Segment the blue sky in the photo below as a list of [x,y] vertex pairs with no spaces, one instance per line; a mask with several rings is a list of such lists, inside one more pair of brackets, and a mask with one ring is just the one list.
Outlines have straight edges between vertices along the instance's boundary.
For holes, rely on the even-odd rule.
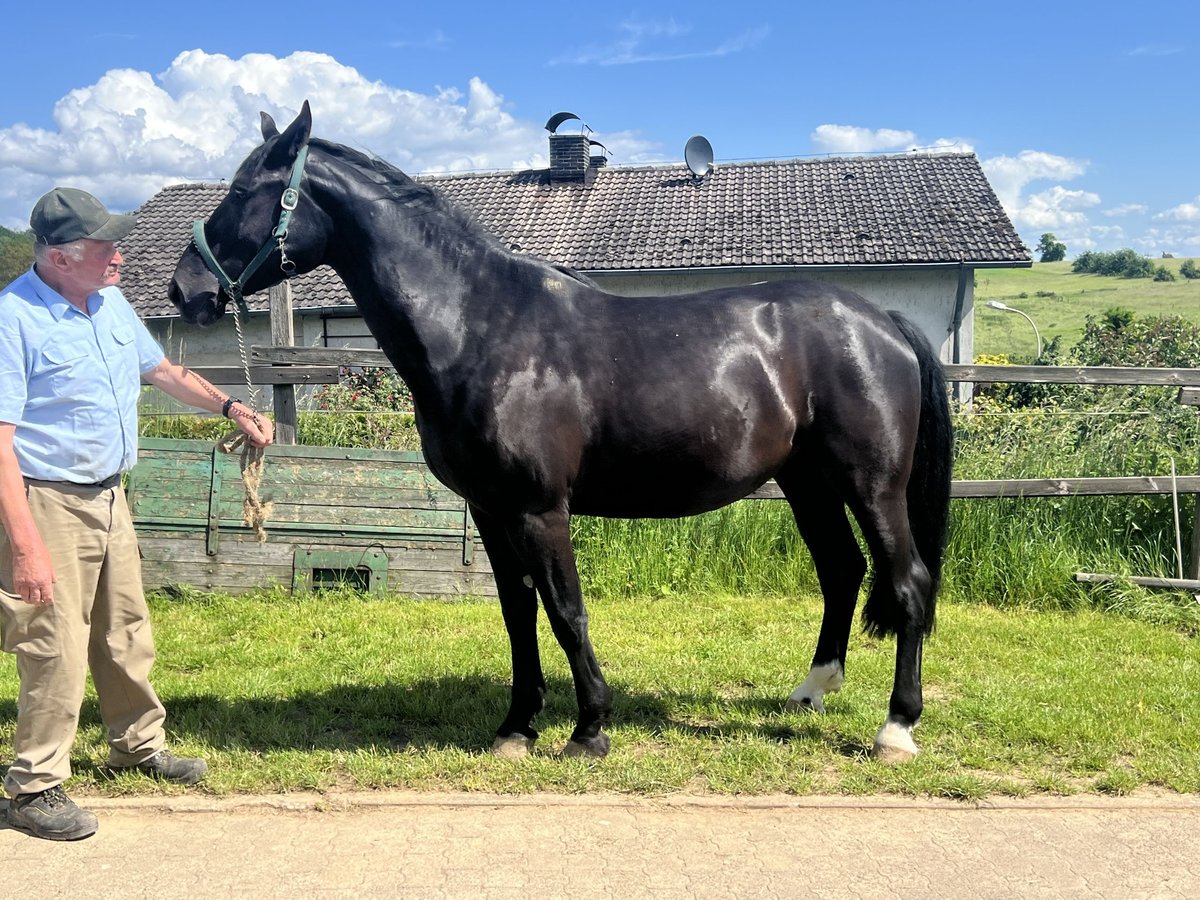
[[306,97],[312,101],[316,134],[376,153],[411,173],[546,165],[545,119],[561,109],[576,112],[610,150],[614,166],[680,160],[687,137],[702,132],[714,146],[716,161],[956,147],[977,153],[1000,199],[1030,247],[1048,230],[1067,243],[1069,253],[1129,246],[1147,254],[1200,255],[1200,6],[1197,2],[1008,4],[770,2],[662,4],[568,3],[500,6],[469,1],[411,9],[394,2],[199,3],[185,7],[144,2],[99,6],[65,0],[48,7],[22,3],[5,12],[5,91],[0,104],[0,225],[23,228],[35,198],[54,184],[85,186],[114,208],[133,209],[166,183],[228,177],[258,138],[258,109],[268,109],[283,124]]

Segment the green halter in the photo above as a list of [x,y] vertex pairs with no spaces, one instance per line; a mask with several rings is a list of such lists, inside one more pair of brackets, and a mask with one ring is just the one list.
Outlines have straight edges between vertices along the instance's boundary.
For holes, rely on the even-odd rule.
[[248,307],[242,294],[243,286],[274,250],[278,249],[281,257],[280,266],[286,277],[292,277],[296,268],[285,252],[285,243],[291,218],[300,198],[299,186],[308,154],[309,145],[305,144],[300,150],[293,165],[288,185],[280,199],[281,210],[278,222],[270,236],[255,256],[242,271],[238,279],[231,278],[216,259],[209,245],[204,230],[206,221],[198,219],[193,222],[193,240],[197,250],[209,270],[217,279],[222,289],[239,304],[242,309],[248,311]]

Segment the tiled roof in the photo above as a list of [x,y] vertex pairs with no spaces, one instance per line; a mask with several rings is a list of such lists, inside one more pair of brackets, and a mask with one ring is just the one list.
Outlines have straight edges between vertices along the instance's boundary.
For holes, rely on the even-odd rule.
[[[725,163],[698,180],[682,165],[599,168],[584,181],[551,181],[548,170],[420,177],[471,212],[509,248],[587,272],[750,266],[863,266],[932,263],[1028,263],[1030,258],[972,154],[910,155]],[[167,187],[138,210],[139,224],[122,246],[127,258],[122,289],[143,315],[171,314],[164,287],[190,236],[190,221],[207,216],[224,194],[224,184],[194,184]],[[298,309],[350,303],[336,274],[324,269],[296,279],[293,295]],[[265,306],[266,296],[249,298],[252,306]]]

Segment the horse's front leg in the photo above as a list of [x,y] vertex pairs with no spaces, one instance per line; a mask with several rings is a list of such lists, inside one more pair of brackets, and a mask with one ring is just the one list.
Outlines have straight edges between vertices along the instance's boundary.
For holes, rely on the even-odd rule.
[[506,531],[495,518],[472,506],[471,513],[490,560],[497,587],[502,613],[510,644],[513,675],[510,709],[499,727],[493,745],[493,752],[500,757],[521,758],[531,750],[538,736],[531,721],[543,709],[546,686],[541,666],[536,634],[537,622],[537,597],[528,568],[523,565]]
[[588,635],[588,619],[582,596],[569,530],[569,513],[564,506],[545,513],[522,515],[514,525],[512,537],[521,559],[530,571],[546,610],[552,629],[569,662],[574,682],[579,712],[576,728],[563,751],[564,755],[602,757],[609,753],[609,737],[602,731],[610,716],[612,704],[611,691],[602,675]]

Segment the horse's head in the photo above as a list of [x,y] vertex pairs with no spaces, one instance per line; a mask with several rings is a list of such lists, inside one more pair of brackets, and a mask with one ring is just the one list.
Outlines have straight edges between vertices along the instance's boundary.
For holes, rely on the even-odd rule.
[[306,100],[296,120],[280,134],[271,116],[262,113],[263,144],[248,155],[234,176],[228,192],[206,222],[195,222],[193,240],[181,257],[167,291],[186,322],[207,325],[221,318],[229,301],[268,288],[292,274],[307,272],[320,264],[324,250],[324,232],[319,223],[325,218],[312,208],[306,209],[301,183],[311,128],[311,112]]

